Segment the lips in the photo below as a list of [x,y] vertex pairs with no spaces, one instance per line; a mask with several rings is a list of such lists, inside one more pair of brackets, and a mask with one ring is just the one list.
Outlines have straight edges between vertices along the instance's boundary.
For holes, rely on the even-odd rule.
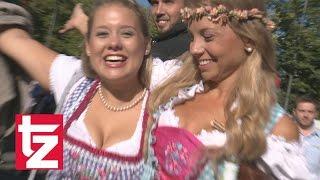
[[212,64],[215,62],[217,62],[217,60],[213,59],[201,59],[199,60],[198,61],[198,66],[201,71],[206,71],[211,68]]
[[105,56],[104,59],[105,61],[114,62],[125,61],[127,58],[125,56],[121,55],[107,55],[109,56]]
[[159,20],[161,21],[157,21],[157,24],[160,26],[166,25],[165,24],[169,21]]
[[118,68],[122,67],[126,64],[127,58],[126,56],[122,55],[108,55],[103,58],[105,62],[105,65],[111,68]]
[[168,18],[160,17],[162,18],[157,18],[156,21],[157,25],[162,26],[169,22],[169,18]]
[[212,60],[210,59],[206,59],[202,60],[199,60],[199,64],[200,66],[204,66],[212,62]]

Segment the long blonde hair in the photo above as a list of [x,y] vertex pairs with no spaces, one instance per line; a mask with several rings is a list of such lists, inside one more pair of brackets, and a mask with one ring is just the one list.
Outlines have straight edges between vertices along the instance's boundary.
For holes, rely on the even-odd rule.
[[[226,128],[227,140],[225,157],[234,157],[240,161],[251,161],[256,159],[262,155],[266,149],[266,140],[264,130],[266,124],[270,117],[270,111],[276,100],[275,85],[274,79],[275,75],[275,55],[274,46],[272,41],[271,34],[261,22],[254,19],[240,22],[232,18],[228,23],[236,35],[243,39],[249,40],[253,45],[254,50],[245,61],[237,80],[235,86],[227,100],[227,104],[224,108],[226,118]],[[177,95],[180,89],[198,83],[201,79],[200,73],[190,54],[183,62],[181,69],[175,75],[169,79],[160,87],[153,91],[150,103],[151,111],[155,112],[158,106],[168,101],[170,97]],[[222,4],[231,9],[237,9],[248,10],[256,8],[264,12],[264,8],[262,0],[225,0],[223,1],[214,1],[215,4]],[[233,108],[235,102],[237,106]]]

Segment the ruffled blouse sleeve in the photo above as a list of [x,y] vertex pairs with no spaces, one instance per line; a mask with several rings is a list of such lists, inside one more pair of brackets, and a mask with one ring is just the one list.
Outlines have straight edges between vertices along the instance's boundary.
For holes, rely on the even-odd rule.
[[267,164],[270,169],[277,178],[283,180],[299,179],[312,180],[316,180],[315,176],[311,174],[307,168],[306,161],[302,152],[302,148],[300,142],[288,142],[282,137],[277,136],[273,135],[269,135],[267,138],[267,149],[266,153],[262,157],[263,161]]
[[74,74],[77,70],[81,69],[81,60],[78,59],[72,56],[68,56],[61,54],[54,59],[54,60],[50,68],[50,72],[49,76],[50,80],[50,90],[53,92],[55,99],[56,102],[59,102],[62,95],[69,82]]
[[153,64],[151,77],[150,90],[153,90],[170,77],[181,67],[182,63],[180,60],[176,59],[168,60],[164,62],[160,59],[158,58],[154,58],[153,60]]
[[265,153],[261,158],[264,162],[262,165],[262,163],[258,164],[263,167],[266,168],[273,173],[273,175],[282,180],[297,179],[313,180],[314,178],[307,168],[307,164],[304,156],[302,150],[301,144],[297,141],[293,141],[289,142],[285,138],[278,136],[272,134],[272,131],[275,126],[284,115],[286,115],[286,111],[278,104],[274,104],[276,105],[271,109],[271,113],[270,120],[265,129],[265,132],[267,136],[267,149]]

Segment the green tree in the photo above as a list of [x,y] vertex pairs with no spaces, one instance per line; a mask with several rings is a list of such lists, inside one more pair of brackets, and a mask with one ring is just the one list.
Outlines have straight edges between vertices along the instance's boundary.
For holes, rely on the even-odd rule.
[[92,4],[91,0],[72,0],[74,1],[66,0],[28,0],[25,4],[28,11],[32,14],[34,23],[34,38],[45,44],[49,47],[61,53],[64,53],[70,55],[80,56],[82,51],[83,37],[76,31],[71,31],[64,34],[59,34],[58,31],[64,24],[69,18],[76,3],[82,3],[85,10],[89,9],[90,5]]
[[278,25],[277,31],[275,33],[277,49],[278,68],[282,81],[281,92],[279,92],[280,102],[284,104],[290,77],[292,78],[291,89],[289,100],[289,107],[292,107],[294,99],[298,95],[308,94],[318,100],[320,99],[320,30],[320,18],[319,14],[320,10],[320,0],[270,0],[268,4],[273,20],[274,18]]

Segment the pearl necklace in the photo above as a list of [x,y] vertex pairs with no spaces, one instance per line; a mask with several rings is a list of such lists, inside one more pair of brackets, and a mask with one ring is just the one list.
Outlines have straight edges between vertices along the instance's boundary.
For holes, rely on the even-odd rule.
[[108,110],[116,112],[119,112],[128,110],[132,108],[140,102],[145,96],[147,92],[147,88],[145,88],[143,92],[140,97],[139,97],[130,104],[129,104],[125,106],[121,106],[119,107],[109,104],[106,99],[102,92],[101,83],[102,82],[99,82],[98,87],[98,93],[101,100],[104,105]]

